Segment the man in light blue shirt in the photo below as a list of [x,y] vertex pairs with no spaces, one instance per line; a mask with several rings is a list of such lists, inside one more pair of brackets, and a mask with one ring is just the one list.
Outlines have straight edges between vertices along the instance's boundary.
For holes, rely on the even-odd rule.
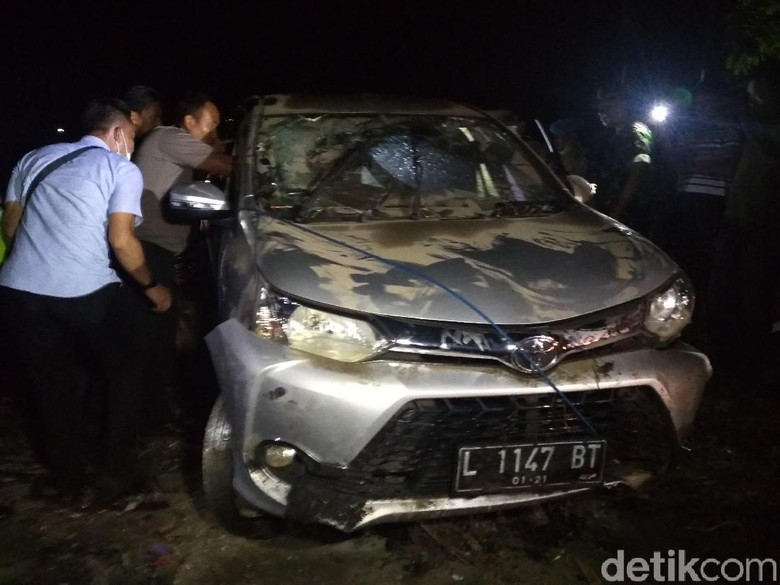
[[[139,169],[120,156],[112,156],[106,143],[96,136],[87,135],[77,142],[51,145],[27,154],[13,169],[6,196],[6,205],[10,217],[17,206],[24,209],[24,221],[13,234],[14,250],[0,276],[0,285],[19,290],[55,297],[76,297],[88,294],[119,279],[110,264],[109,243],[106,234],[111,213],[132,214],[134,224],[141,216],[138,194],[144,184]],[[61,156],[86,146],[97,147],[85,152],[55,171],[30,194],[24,194],[31,182],[44,166]]]
[[[74,498],[86,482],[87,451],[82,430],[87,426],[82,414],[89,388],[104,388],[87,382],[92,375],[107,381],[102,441],[105,477],[111,478],[110,487],[117,492],[129,488],[134,472],[138,419],[136,341],[126,315],[128,297],[112,265],[116,260],[148,299],[151,311],[165,312],[172,303],[169,290],[153,281],[133,228],[141,221],[140,199],[143,186],[142,174],[130,160],[135,134],[128,107],[120,100],[106,99],[90,103],[83,117],[88,134],[77,142],[48,145],[25,155],[13,170],[5,199],[2,232],[10,251],[0,271],[0,321],[12,360],[22,377],[17,382],[29,385],[35,403],[31,406],[33,447],[52,472],[52,490]],[[89,147],[46,174],[41,171],[55,160],[85,147]]]

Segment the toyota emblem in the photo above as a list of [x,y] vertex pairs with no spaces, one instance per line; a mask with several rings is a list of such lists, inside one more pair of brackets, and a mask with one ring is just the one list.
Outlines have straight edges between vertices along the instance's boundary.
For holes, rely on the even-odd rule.
[[[537,370],[546,371],[557,363],[560,358],[561,350],[559,342],[554,338],[548,335],[538,335],[529,337],[524,339],[517,344],[518,348],[511,353],[511,360],[514,366],[519,370],[527,373],[531,373]],[[528,360],[531,360],[535,368],[528,364]]]

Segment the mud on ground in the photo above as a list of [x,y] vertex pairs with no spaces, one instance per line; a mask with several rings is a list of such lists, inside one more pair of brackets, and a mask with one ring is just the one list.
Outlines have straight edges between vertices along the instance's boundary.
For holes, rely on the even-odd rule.
[[488,585],[527,583],[549,584],[602,583],[601,564],[622,549],[626,557],[651,558],[654,551],[685,550],[688,557],[725,559],[772,558],[780,562],[780,446],[778,442],[779,391],[754,395],[748,380],[742,387],[708,390],[693,432],[675,468],[637,491],[621,487],[534,508],[417,524],[391,524],[347,536],[324,528],[297,527],[271,539],[250,540],[228,534],[212,523],[205,511],[199,485],[200,428],[159,436],[154,444],[157,473],[156,490],[117,502],[114,506],[69,507],[29,498],[30,482],[43,471],[33,461],[8,399],[0,398],[0,584],[69,585],[144,585],[157,584],[220,585],[323,585],[403,583],[429,585],[458,583]]

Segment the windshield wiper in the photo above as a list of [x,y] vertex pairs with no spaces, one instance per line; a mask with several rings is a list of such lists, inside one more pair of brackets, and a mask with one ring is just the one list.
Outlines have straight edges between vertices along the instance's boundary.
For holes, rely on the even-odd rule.
[[561,207],[558,203],[503,200],[497,202],[493,208],[491,217],[534,217],[547,215],[561,211]]

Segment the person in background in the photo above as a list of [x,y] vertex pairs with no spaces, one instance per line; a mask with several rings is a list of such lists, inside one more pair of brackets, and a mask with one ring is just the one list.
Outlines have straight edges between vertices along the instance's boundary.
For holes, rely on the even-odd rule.
[[[144,183],[142,205],[145,220],[138,230],[138,236],[148,259],[155,281],[163,283],[174,291],[175,310],[179,294],[175,274],[177,261],[187,246],[192,226],[169,223],[165,218],[164,203],[167,194],[174,186],[191,182],[195,171],[222,175],[230,174],[233,159],[221,150],[217,132],[220,121],[220,111],[206,93],[197,92],[185,96],[179,103],[178,126],[158,126],[146,136],[135,157],[135,161],[141,171]],[[177,407],[174,385],[175,379],[177,311],[161,314],[149,313],[140,297],[136,301],[136,319],[144,340],[145,404],[144,419],[149,433],[159,430],[167,423],[175,422]]]
[[615,90],[599,92],[597,105],[599,117],[606,130],[605,140],[594,150],[590,161],[594,166],[594,179],[598,186],[593,205],[601,211],[649,237],[653,227],[652,219],[655,213],[647,185],[651,167],[652,132],[644,123],[635,120],[631,115],[628,96],[624,87]]
[[[0,324],[12,358],[30,391],[29,413],[33,418],[32,446],[52,475],[36,485],[38,494],[77,498],[87,484],[89,451],[85,441],[84,405],[91,400],[90,392],[105,392],[101,474],[93,484],[115,497],[135,488],[138,441],[138,341],[127,312],[128,297],[112,264],[118,263],[144,298],[150,311],[165,313],[171,305],[170,290],[154,281],[134,229],[141,219],[142,175],[129,159],[133,151],[135,130],[126,103],[107,97],[89,103],[82,117],[88,133],[77,142],[47,145],[25,155],[14,168],[8,185],[2,226],[3,238],[13,246],[0,271]],[[95,377],[100,377],[101,384],[89,383]],[[41,174],[45,167],[53,169],[47,174]],[[49,167],[56,160],[61,166]]]
[[[6,245],[4,239],[0,237],[0,265],[2,265],[3,261],[4,261],[7,250]],[[0,210],[0,224],[2,224],[2,210]]]
[[704,350],[707,343],[704,325],[707,302],[707,291],[713,255],[731,183],[742,148],[742,136],[731,91],[724,82],[707,81],[701,83],[693,92],[691,112],[679,123],[670,151],[670,162],[675,171],[676,182],[674,195],[670,197],[665,214],[665,249],[677,262],[691,279],[696,292],[696,310],[691,331],[692,341]]
[[582,128],[582,120],[575,118],[563,118],[555,121],[550,125],[550,131],[553,136],[553,143],[559,155],[564,172],[569,175],[587,176],[588,164],[586,153],[579,134]]
[[156,90],[148,86],[142,85],[136,85],[129,88],[124,96],[124,100],[131,109],[131,119],[136,131],[136,141],[140,143],[140,139],[162,123],[163,102],[160,93]]
[[502,110],[499,112],[505,112],[503,119],[500,118],[510,130],[530,146],[537,155],[548,164],[551,162],[551,153],[544,143],[540,134],[534,124],[529,125],[527,121],[522,119],[516,112],[509,110]]
[[778,355],[772,355],[772,327],[776,317],[780,268],[780,146],[780,62],[769,62],[752,71],[746,84],[748,107],[741,120],[744,143],[724,209],[722,226],[716,244],[708,294],[709,300],[708,322],[715,373],[725,378],[728,388],[735,381],[753,391],[776,390],[777,380],[768,379],[776,370]]

